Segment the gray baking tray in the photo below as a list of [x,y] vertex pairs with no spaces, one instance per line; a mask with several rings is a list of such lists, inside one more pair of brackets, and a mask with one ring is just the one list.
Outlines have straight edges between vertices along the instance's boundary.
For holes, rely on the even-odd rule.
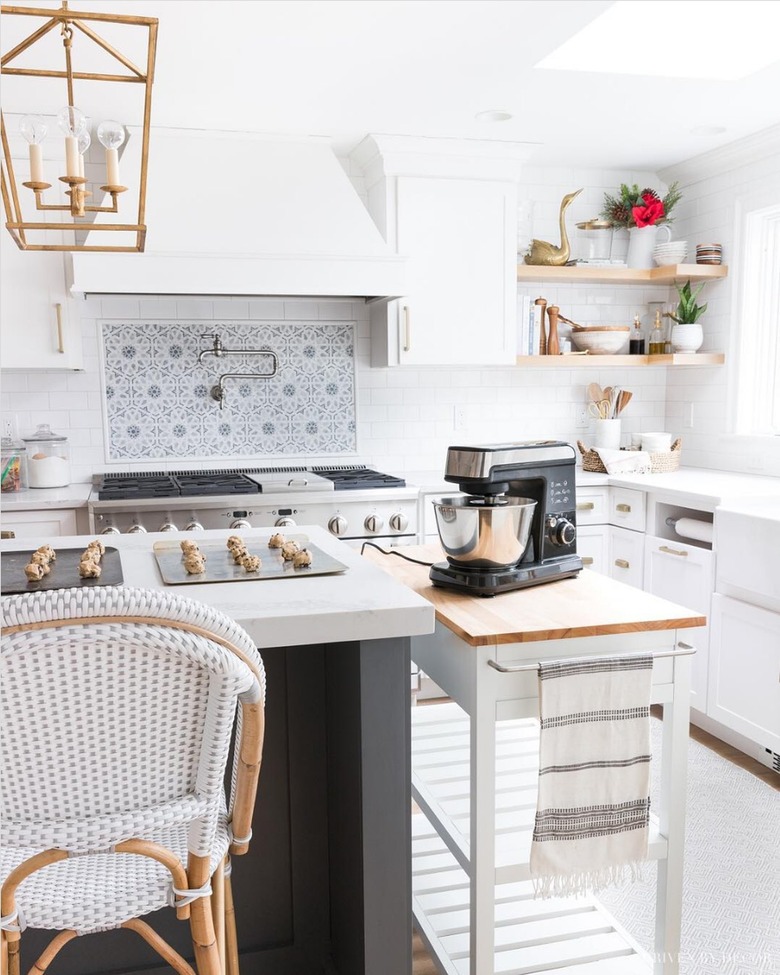
[[60,549],[53,545],[57,557],[55,562],[51,563],[51,572],[39,581],[29,582],[24,573],[24,568],[29,562],[35,547],[16,552],[4,552],[0,554],[0,567],[2,571],[2,579],[0,589],[2,595],[61,589],[75,587],[86,588],[98,586],[116,586],[122,584],[123,576],[119,551],[115,548],[107,546],[101,561],[101,574],[99,578],[81,578],[78,569],[83,548]]
[[348,567],[308,541],[304,536],[286,536],[288,541],[294,540],[312,554],[312,566],[295,568],[291,562],[284,562],[278,549],[270,549],[265,540],[251,540],[246,543],[249,553],[261,557],[261,568],[255,572],[247,572],[243,566],[235,564],[224,542],[198,543],[199,549],[206,557],[205,572],[198,574],[188,574],[183,566],[184,558],[179,542],[169,541],[155,542],[153,546],[154,554],[164,583],[170,585],[246,581],[256,581],[264,579],[297,578],[344,572]]

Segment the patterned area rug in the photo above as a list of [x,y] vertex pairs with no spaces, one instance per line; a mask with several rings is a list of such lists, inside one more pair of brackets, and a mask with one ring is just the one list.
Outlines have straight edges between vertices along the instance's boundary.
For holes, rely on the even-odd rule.
[[[685,870],[680,975],[776,975],[780,970],[780,792],[691,739],[689,750]],[[601,893],[598,898],[652,956],[657,864],[646,864],[643,880]],[[651,721],[653,756],[660,756],[661,742],[660,721]],[[652,805],[657,808],[657,785],[655,775],[652,790]]]

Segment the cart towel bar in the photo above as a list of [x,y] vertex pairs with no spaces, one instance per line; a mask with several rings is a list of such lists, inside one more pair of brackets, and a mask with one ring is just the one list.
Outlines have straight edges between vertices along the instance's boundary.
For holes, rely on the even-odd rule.
[[[494,660],[488,660],[486,664],[501,673],[515,673],[527,671],[537,671],[539,666],[540,661],[519,665],[505,666]],[[677,649],[665,651],[659,651],[651,655],[655,658],[683,656],[692,654],[696,652],[695,648],[682,642],[678,642]],[[588,657],[582,659],[594,660],[612,659],[604,657]]]

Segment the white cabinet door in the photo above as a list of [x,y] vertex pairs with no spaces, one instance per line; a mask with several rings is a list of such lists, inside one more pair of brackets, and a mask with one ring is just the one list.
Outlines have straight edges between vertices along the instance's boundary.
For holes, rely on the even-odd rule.
[[79,533],[76,510],[71,509],[53,509],[47,510],[20,512],[6,512],[2,514],[2,531],[7,532],[13,532],[13,537],[38,539],[37,545],[45,543],[50,536],[74,535]]
[[610,527],[609,534],[608,574],[614,579],[639,588],[643,588],[644,566],[644,549],[645,537],[644,533],[623,528],[615,527]]
[[[513,183],[488,180],[398,176],[396,186],[396,245],[399,253],[409,258],[407,294],[381,311],[387,315],[385,362],[374,360],[374,364],[474,365],[479,364],[513,364],[516,356],[516,245],[514,229],[517,190]],[[373,330],[372,343],[382,344],[381,331]]]
[[761,746],[780,753],[780,615],[716,593],[712,599],[712,614],[707,715]]
[[0,336],[2,340],[1,367],[5,369],[79,369],[83,366],[82,343],[79,317],[67,290],[64,258],[62,252],[20,251],[5,228],[0,228],[0,256],[2,260],[2,288],[0,292]]
[[610,486],[609,491],[609,522],[614,525],[638,531],[645,531],[645,493],[641,491]]
[[609,521],[608,512],[608,494],[609,490],[607,486],[591,488],[583,488],[578,486],[576,490],[576,512],[577,526],[592,525],[604,525]]
[[609,574],[608,567],[608,526],[602,525],[581,525],[578,518],[577,529],[577,553],[580,557],[584,567],[603,574]]
[[[644,589],[661,597],[709,617],[711,597],[714,589],[714,559],[711,551],[664,538],[647,535],[645,540]],[[691,706],[707,713],[708,654],[709,626],[701,627],[686,629],[682,639],[696,648],[692,668],[691,691]]]

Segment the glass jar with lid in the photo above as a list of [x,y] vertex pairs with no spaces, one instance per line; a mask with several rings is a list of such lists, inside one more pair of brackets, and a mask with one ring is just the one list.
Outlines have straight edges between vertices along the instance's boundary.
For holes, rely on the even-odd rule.
[[51,488],[70,485],[70,452],[67,438],[52,431],[49,424],[39,424],[34,434],[22,438],[27,448],[27,473],[29,488]]
[[580,223],[576,223],[576,227],[580,232],[577,243],[577,258],[579,263],[610,263],[611,257],[613,230],[613,224],[609,221],[594,219]]

